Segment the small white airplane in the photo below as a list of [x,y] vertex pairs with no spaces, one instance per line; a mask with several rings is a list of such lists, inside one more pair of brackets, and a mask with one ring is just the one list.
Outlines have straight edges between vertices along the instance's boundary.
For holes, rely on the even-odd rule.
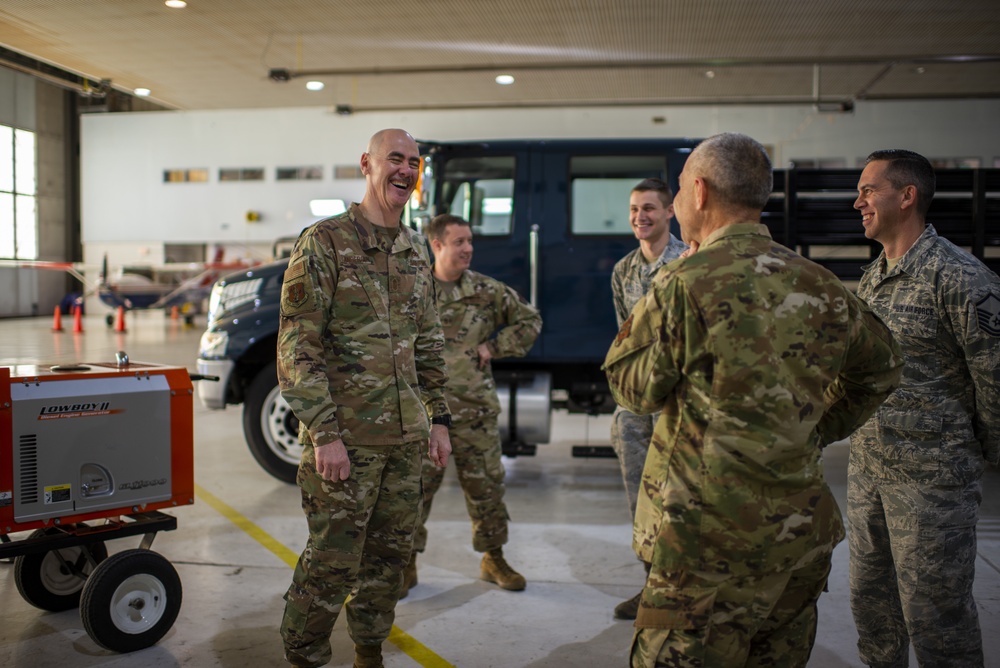
[[[0,267],[22,268],[63,271],[79,281],[84,287],[83,295],[76,302],[81,302],[86,296],[95,295],[105,304],[116,310],[120,306],[127,310],[168,309],[177,306],[187,322],[191,322],[194,315],[200,313],[214,283],[225,274],[259,264],[243,260],[222,261],[224,249],[219,249],[211,262],[170,263],[158,265],[124,265],[109,274],[107,255],[100,267],[76,262],[63,262],[36,260],[0,260]],[[87,274],[99,271],[97,281],[88,280]],[[105,316],[109,326],[113,323],[113,314]]]

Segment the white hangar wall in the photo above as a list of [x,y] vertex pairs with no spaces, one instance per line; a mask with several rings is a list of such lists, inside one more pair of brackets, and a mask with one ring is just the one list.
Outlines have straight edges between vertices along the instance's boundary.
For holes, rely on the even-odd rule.
[[[221,244],[228,256],[266,256],[274,239],[295,234],[317,218],[309,213],[308,202],[317,198],[360,199],[365,185],[362,179],[333,179],[334,166],[356,166],[370,134],[384,127],[403,127],[422,140],[589,137],[702,137],[723,131],[742,131],[773,147],[776,167],[795,159],[842,159],[847,167],[877,148],[910,148],[931,157],[977,158],[990,167],[1000,155],[1000,100],[975,101],[859,102],[852,114],[831,114],[800,106],[702,106],[523,110],[518,109],[390,112],[339,115],[326,108],[88,114],[82,118],[82,233],[85,261],[97,263],[106,251],[116,263],[164,261],[164,244]],[[275,169],[293,166],[321,166],[322,180],[275,181]],[[164,169],[208,169],[207,183],[164,183]],[[219,168],[264,168],[264,181],[219,182]],[[258,222],[246,222],[248,210],[262,214]]]

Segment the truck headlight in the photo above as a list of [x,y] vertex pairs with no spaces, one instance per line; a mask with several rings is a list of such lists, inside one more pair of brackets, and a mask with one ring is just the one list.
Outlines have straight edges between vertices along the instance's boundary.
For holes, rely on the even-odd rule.
[[223,287],[221,283],[218,282],[214,284],[210,294],[208,305],[208,322],[211,323],[219,312],[222,304],[223,292]]
[[208,313],[208,322],[211,323],[220,318],[224,312],[231,311],[246,303],[257,300],[263,281],[262,277],[248,280],[239,280],[232,282],[217,282],[213,287],[209,298]]
[[221,330],[209,330],[203,333],[200,342],[199,357],[205,359],[213,359],[225,357],[228,343],[228,332]]

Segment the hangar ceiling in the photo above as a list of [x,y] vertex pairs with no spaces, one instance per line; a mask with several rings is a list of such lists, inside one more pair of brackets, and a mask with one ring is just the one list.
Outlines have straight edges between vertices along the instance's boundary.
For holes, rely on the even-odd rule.
[[[162,0],[4,0],[0,9],[0,64],[27,71],[53,65],[81,77],[77,84],[90,91],[103,85],[126,93],[140,87],[151,89],[150,101],[171,109],[210,109],[324,106],[358,111],[463,108],[760,103],[820,103],[835,109],[863,99],[1000,98],[1000,3],[995,0],[822,0],[407,0],[190,0],[184,9],[169,9]],[[497,85],[496,75],[513,75],[514,84]],[[309,80],[323,81],[322,91],[306,90]]]

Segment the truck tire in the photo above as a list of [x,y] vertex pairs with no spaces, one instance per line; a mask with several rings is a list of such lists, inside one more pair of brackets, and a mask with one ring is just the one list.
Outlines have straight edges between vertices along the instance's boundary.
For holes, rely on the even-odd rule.
[[298,421],[281,395],[277,384],[276,363],[272,362],[262,368],[247,389],[243,413],[243,424],[245,439],[254,458],[267,473],[284,482],[294,483],[303,447],[298,441]]

